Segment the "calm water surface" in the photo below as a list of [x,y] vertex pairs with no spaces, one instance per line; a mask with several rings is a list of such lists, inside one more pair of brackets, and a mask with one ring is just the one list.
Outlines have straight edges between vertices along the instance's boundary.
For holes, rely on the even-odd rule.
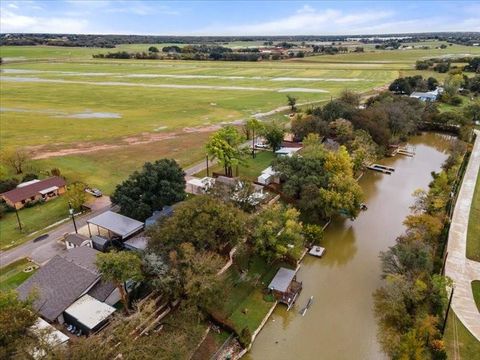
[[[326,254],[321,260],[310,256],[305,257],[297,277],[303,284],[303,290],[295,306],[287,313],[285,306],[279,306],[255,341],[248,359],[319,359],[333,360],[370,359],[385,359],[376,340],[377,325],[374,318],[372,292],[381,285],[380,272],[379,252],[394,244],[395,238],[403,232],[403,220],[410,212],[409,208],[413,202],[412,194],[415,189],[422,188],[426,189],[431,179],[431,171],[438,171],[446,158],[451,138],[440,134],[428,133],[411,139],[410,145],[415,147],[416,155],[412,158],[401,156],[385,159],[382,163],[395,167],[396,171],[390,176],[369,171],[359,180],[365,194],[368,211],[362,212],[355,221],[344,220],[333,223],[327,228],[323,245],[327,250]],[[304,317],[299,315],[299,311],[313,294],[315,301]]]

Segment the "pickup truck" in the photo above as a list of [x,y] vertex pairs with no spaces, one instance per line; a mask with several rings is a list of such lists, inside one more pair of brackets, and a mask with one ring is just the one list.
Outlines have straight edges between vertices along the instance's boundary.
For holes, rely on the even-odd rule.
[[96,197],[101,197],[103,194],[99,189],[95,188],[85,188],[85,192],[86,192]]

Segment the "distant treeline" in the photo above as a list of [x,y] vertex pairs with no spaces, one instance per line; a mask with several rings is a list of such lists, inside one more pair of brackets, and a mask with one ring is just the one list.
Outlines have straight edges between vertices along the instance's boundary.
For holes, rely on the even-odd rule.
[[[433,58],[425,60],[420,60],[416,62],[416,70],[432,70],[436,71],[440,73],[445,73],[454,69],[459,69],[464,71],[480,73],[480,57],[457,57],[453,58]],[[452,66],[451,64],[452,62],[457,63],[466,63],[468,64],[460,68],[458,66]]]
[[399,34],[365,35],[339,35],[319,36],[315,35],[309,36],[160,36],[138,35],[92,35],[70,34],[18,34],[14,33],[6,34],[0,34],[0,45],[39,45],[112,48],[120,44],[133,44],[148,43],[152,44],[173,43],[183,44],[192,43],[224,43],[236,41],[262,41],[268,43],[280,42],[284,43],[299,42],[340,42],[350,40],[357,40],[363,43],[385,43],[394,41],[399,42],[407,42],[424,41],[434,39],[460,44],[468,45],[472,45],[480,42],[480,33],[476,32],[454,32],[452,33],[427,33],[415,34],[411,33]]
[[94,54],[93,58],[135,59],[160,60],[212,60],[235,61],[246,61],[275,60],[297,57],[303,57],[306,55],[301,51],[282,51],[274,53],[261,53],[258,48],[249,49],[251,48],[233,49],[216,45],[211,46],[207,45],[188,45],[181,47],[173,45],[162,47],[162,53],[157,47],[151,46],[147,52],[133,52],[131,53],[124,51]]

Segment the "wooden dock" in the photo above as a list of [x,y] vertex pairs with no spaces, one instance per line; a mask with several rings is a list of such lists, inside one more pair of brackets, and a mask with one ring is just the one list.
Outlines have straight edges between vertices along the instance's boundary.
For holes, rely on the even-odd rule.
[[367,168],[371,170],[379,172],[390,175],[391,174],[395,171],[395,168],[378,164],[372,164],[367,167]]

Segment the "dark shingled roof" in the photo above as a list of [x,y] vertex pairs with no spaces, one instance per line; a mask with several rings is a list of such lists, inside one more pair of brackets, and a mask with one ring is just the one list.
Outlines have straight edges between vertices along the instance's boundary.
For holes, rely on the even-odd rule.
[[39,181],[32,184],[21,187],[18,187],[9,191],[3,193],[0,195],[14,203],[20,202],[38,194],[41,190],[47,189],[54,186],[61,187],[65,186],[66,184],[65,180],[60,177],[57,176]]
[[89,238],[83,235],[79,234],[69,234],[65,237],[65,241],[73,244],[77,246],[81,246],[84,241],[89,240]]
[[106,282],[100,281],[100,275],[95,265],[97,251],[88,247],[78,247],[70,250],[64,255],[58,255],[53,258],[21,285],[17,289],[20,298],[24,299],[33,291],[37,291],[38,297],[34,304],[35,309],[46,319],[50,321],[54,321],[67,308],[89,289],[93,286],[90,295],[103,302],[110,294],[114,288],[113,284]]

